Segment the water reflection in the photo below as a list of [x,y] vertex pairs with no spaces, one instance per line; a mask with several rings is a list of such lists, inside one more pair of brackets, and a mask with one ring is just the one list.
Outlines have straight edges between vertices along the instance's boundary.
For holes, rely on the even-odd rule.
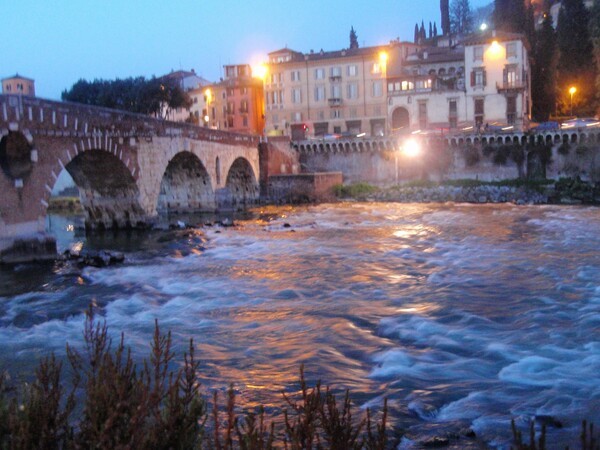
[[[84,308],[93,300],[116,337],[123,330],[137,355],[146,355],[154,318],[171,331],[179,349],[193,336],[203,368],[198,376],[206,389],[224,390],[234,382],[243,406],[265,403],[274,415],[282,404],[281,391],[295,392],[300,362],[305,364],[308,381],[322,380],[339,391],[350,388],[358,405],[378,406],[389,397],[394,423],[407,430],[409,438],[418,441],[440,429],[454,432],[469,426],[488,444],[503,446],[510,437],[510,417],[524,423],[536,415],[548,415],[564,421],[567,434],[577,437],[579,419],[586,417],[599,423],[600,347],[596,340],[600,314],[600,214],[592,208],[443,205],[345,204],[290,208],[266,207],[236,221],[237,227],[215,225],[219,218],[169,218],[203,226],[199,229],[81,236],[66,223],[65,234],[84,248],[113,248],[127,252],[126,264],[115,268],[72,270],[51,268],[43,281],[18,295],[5,294],[0,303],[0,364],[29,364],[44,351],[64,352],[64,340],[79,341]],[[22,268],[21,279],[42,276]],[[559,445],[559,433],[551,429],[551,439]]]

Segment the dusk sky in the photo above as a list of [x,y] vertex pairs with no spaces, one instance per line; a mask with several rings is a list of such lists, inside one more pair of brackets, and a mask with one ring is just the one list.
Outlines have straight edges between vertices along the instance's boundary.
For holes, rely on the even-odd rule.
[[[228,0],[215,1],[185,0],[166,1],[102,0],[22,0],[17,3],[7,0],[0,0],[3,32],[0,42],[0,77],[4,78],[17,73],[36,80],[36,93],[39,97],[59,99],[61,92],[81,78],[92,80],[96,78],[113,79],[118,77],[163,75],[173,70],[194,68],[198,74],[211,81],[218,81],[224,64],[257,63],[265,61],[267,53],[285,47],[303,52],[340,49],[348,47],[350,26],[354,26],[361,46],[384,44],[395,38],[412,42],[415,22],[436,21],[441,33],[439,4],[438,0],[381,0],[377,1],[303,0],[298,2],[257,0],[243,2]],[[486,5],[492,0],[471,0],[472,9]]]

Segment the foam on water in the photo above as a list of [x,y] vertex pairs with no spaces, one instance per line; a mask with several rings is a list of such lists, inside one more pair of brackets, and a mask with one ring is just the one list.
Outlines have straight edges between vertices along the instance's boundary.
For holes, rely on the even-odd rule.
[[534,416],[547,415],[563,421],[569,437],[577,436],[576,422],[585,417],[600,424],[600,272],[600,215],[592,208],[516,207],[509,205],[418,205],[346,203],[285,210],[269,223],[250,221],[235,228],[206,229],[202,252],[185,251],[185,241],[175,243],[182,252],[137,253],[133,261],[119,267],[83,270],[80,277],[64,277],[33,292],[0,299],[0,367],[18,361],[20,366],[33,365],[39,356],[51,350],[63,355],[65,341],[80,342],[85,308],[95,302],[100,317],[106,318],[113,338],[124,332],[128,344],[145,357],[156,318],[163,330],[172,330],[176,345],[184,345],[190,336],[195,339],[204,368],[200,376],[204,385],[221,389],[235,381],[243,400],[280,404],[280,390],[295,391],[298,366],[304,361],[309,379],[352,390],[361,406],[381,405],[384,397],[390,398],[395,424],[409,431],[400,448],[414,448],[438,426],[448,430],[470,427],[488,444],[503,447],[509,441],[511,416],[523,425]]

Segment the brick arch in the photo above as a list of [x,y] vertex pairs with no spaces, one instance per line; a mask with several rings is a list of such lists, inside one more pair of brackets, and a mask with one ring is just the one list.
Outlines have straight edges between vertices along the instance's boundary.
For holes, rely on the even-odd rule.
[[228,166],[225,186],[217,190],[216,197],[217,207],[221,209],[233,209],[244,206],[256,204],[259,198],[259,189],[257,173],[252,166],[251,162],[246,157],[238,157]]
[[214,184],[205,166],[195,154],[189,151],[181,151],[169,160],[160,181],[160,188],[156,206],[156,211],[160,213],[172,212],[183,213],[202,211],[211,211],[215,209]]

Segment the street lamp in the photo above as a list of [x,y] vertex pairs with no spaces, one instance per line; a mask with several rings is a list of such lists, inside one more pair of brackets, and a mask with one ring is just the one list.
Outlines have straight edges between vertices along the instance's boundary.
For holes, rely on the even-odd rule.
[[570,100],[570,115],[573,116],[573,96],[577,91],[576,87],[572,86],[569,88]]

